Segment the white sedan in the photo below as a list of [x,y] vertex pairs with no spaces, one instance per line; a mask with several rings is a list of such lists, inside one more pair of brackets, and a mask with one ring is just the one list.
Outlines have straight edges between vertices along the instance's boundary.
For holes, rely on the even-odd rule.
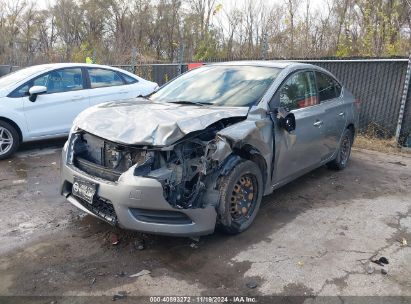
[[157,84],[146,80],[124,70],[108,66],[92,64],[60,63],[31,66],[7,75],[0,78],[0,160],[8,157],[14,153],[21,142],[62,137],[67,135],[74,119],[80,112],[89,107],[100,103],[147,95],[159,88]]

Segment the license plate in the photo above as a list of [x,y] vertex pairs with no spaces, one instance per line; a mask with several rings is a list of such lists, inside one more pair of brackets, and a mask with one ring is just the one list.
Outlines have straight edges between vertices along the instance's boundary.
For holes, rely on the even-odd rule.
[[90,204],[92,204],[96,193],[97,188],[97,184],[86,181],[81,179],[75,178],[74,177],[74,181],[72,189],[72,194],[84,200]]

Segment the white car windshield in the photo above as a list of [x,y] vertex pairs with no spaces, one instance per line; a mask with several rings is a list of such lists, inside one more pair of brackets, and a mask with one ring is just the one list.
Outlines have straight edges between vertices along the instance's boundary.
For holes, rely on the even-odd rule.
[[2,77],[0,77],[0,88],[4,88],[24,80],[33,74],[40,72],[47,69],[48,67],[40,65],[36,65],[38,66],[33,66],[22,69],[6,75]]
[[263,96],[266,91],[273,82],[281,70],[277,68],[257,66],[239,66],[211,65],[195,69],[183,75],[168,83],[157,92],[151,95],[150,99],[154,101],[167,102],[205,104],[220,106],[251,106],[257,103]]

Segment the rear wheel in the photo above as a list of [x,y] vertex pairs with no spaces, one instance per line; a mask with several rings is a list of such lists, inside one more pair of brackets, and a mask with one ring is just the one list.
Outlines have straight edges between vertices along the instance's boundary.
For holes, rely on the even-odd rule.
[[263,191],[263,181],[261,172],[258,166],[252,161],[245,160],[237,165],[232,170],[227,176],[223,177],[220,188],[219,222],[218,227],[227,233],[232,234],[240,233],[245,230],[251,225],[257,214],[261,203]]
[[348,128],[349,129],[345,129],[336,158],[327,164],[327,167],[334,170],[343,170],[347,165],[350,156],[352,144],[353,142],[353,132],[352,130]]
[[0,121],[0,160],[5,159],[11,156],[17,149],[20,141],[19,136],[17,131],[13,126],[6,122],[2,121]]

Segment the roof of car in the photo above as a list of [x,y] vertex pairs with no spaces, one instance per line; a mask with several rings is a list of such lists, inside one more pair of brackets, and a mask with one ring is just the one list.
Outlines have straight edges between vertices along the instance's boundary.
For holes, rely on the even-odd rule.
[[[302,63],[290,61],[280,60],[250,60],[246,61],[240,61],[220,62],[210,63],[207,65],[215,65],[238,66],[260,66],[264,67],[283,68],[294,66],[313,66],[310,64]],[[76,66],[91,67],[103,67],[107,68],[107,67],[116,69],[115,67],[104,65],[95,64],[79,63],[52,63],[48,64],[39,65],[52,69],[68,67]]]
[[306,64],[297,62],[286,61],[280,60],[252,60],[248,61],[235,61],[225,62],[211,63],[211,65],[217,65],[238,66],[258,66],[269,67],[280,68],[284,68],[294,65],[292,66],[302,65],[307,66],[310,64]]
[[113,67],[105,65],[93,64],[82,63],[78,63],[72,62],[74,63],[56,63],[42,64],[38,66],[43,66],[46,68],[54,68],[52,69],[61,68],[70,67],[74,66],[91,67],[108,67],[113,68]]

